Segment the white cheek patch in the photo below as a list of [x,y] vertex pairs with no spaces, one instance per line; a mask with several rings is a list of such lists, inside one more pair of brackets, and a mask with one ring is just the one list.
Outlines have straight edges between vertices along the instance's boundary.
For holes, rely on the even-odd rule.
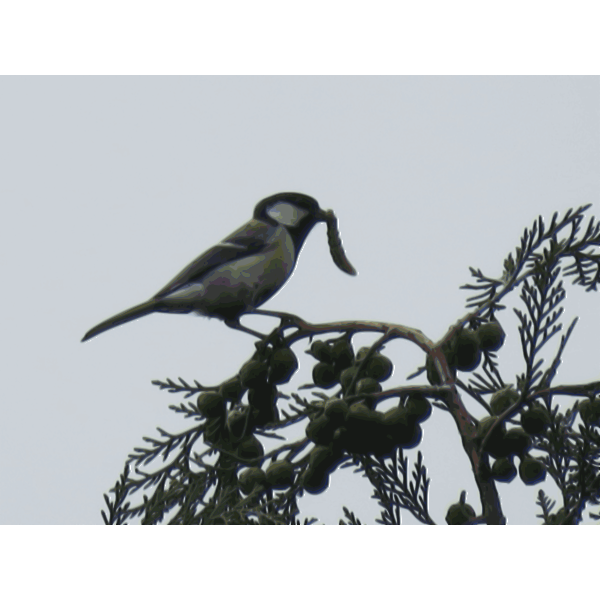
[[304,210],[286,202],[280,202],[270,207],[267,211],[268,216],[284,226],[296,226],[300,221],[306,217],[308,213]]

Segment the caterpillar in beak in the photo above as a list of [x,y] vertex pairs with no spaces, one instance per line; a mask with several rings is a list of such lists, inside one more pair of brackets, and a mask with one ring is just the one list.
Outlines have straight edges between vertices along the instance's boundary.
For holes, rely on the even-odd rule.
[[357,275],[356,271],[349,261],[344,251],[337,224],[337,219],[332,210],[328,210],[326,213],[327,235],[330,251],[333,261],[339,269],[350,275]]

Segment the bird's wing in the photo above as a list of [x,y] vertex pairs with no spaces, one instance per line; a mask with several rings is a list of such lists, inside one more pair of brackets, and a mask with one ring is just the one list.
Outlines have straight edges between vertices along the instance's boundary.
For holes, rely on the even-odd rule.
[[273,227],[265,222],[253,219],[234,232],[228,237],[199,256],[186,267],[153,297],[160,298],[191,282],[200,280],[208,273],[226,263],[259,253],[267,247],[269,238]]

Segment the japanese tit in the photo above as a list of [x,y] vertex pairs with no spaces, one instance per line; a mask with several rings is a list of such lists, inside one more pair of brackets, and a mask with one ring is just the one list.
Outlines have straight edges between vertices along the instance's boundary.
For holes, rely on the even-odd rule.
[[149,300],[107,319],[87,332],[81,341],[85,341],[112,328],[154,312],[175,313],[197,313],[204,316],[220,318],[230,327],[254,333],[239,323],[241,315],[251,312],[272,297],[288,280],[295,266],[304,241],[316,223],[323,221],[327,223],[329,247],[335,264],[342,270],[351,275],[357,274],[343,252],[334,212],[322,210],[315,199],[303,194],[287,192],[265,198],[256,205],[252,219],[221,242],[199,256]]

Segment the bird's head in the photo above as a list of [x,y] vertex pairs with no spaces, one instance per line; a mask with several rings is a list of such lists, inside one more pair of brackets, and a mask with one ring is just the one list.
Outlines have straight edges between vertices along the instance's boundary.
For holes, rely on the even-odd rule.
[[284,226],[293,238],[296,249],[300,250],[307,236],[317,222],[326,222],[328,230],[327,232],[330,251],[333,259],[338,268],[350,275],[356,275],[356,272],[345,255],[337,226],[337,220],[332,210],[322,210],[317,201],[308,195],[292,192],[283,192],[264,199],[256,205],[253,218]]

